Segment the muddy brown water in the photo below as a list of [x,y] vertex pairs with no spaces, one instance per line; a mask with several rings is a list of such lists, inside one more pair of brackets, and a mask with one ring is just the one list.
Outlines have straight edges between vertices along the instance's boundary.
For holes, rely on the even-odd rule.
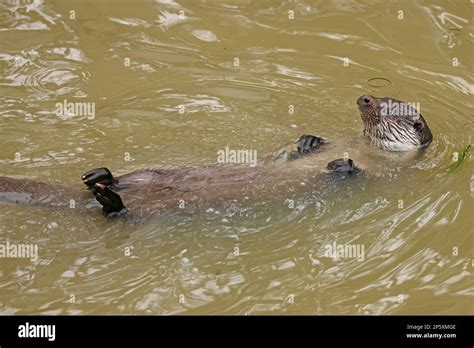
[[[0,176],[24,177],[81,188],[80,175],[88,169],[105,165],[119,175],[141,168],[195,166],[216,163],[219,149],[256,149],[259,162],[267,159],[273,152],[304,134],[317,134],[330,140],[333,151],[319,154],[322,164],[345,154],[370,168],[370,176],[330,183],[319,188],[303,181],[304,190],[293,191],[294,180],[288,182],[288,195],[275,191],[276,202],[254,199],[245,204],[229,201],[200,213],[181,213],[179,209],[139,225],[120,221],[107,222],[96,209],[86,215],[73,209],[51,209],[0,204],[0,242],[37,246],[38,258],[0,258],[0,314],[473,314],[473,209],[474,181],[472,161],[467,160],[456,171],[446,172],[458,152],[473,141],[473,50],[472,3],[465,1],[434,2],[334,1],[107,1],[16,1],[0,2]],[[431,146],[418,159],[371,148],[365,141],[355,100],[365,93],[417,102],[435,137]],[[57,102],[87,102],[95,114],[57,113]],[[332,257],[326,253],[333,246],[353,247],[353,253]],[[320,171],[323,166],[307,160],[297,169]]]

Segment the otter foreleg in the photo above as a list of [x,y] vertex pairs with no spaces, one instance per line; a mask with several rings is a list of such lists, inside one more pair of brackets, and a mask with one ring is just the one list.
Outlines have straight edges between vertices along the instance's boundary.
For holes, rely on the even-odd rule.
[[291,160],[297,159],[303,156],[306,156],[312,154],[321,148],[325,141],[321,137],[310,135],[302,135],[296,143],[296,151],[291,151],[288,155],[288,159]]
[[[323,138],[317,136],[309,135],[302,135],[296,142],[291,145],[279,150],[274,156],[277,159],[290,160],[294,160],[313,153],[320,149],[324,142]],[[296,149],[294,148],[296,144]]]
[[360,171],[360,170],[355,164],[353,160],[348,158],[344,159],[345,158],[340,158],[342,159],[337,159],[328,163],[327,168],[329,170],[332,172],[339,173],[356,173]]
[[313,152],[317,150],[324,144],[324,140],[321,138],[316,136],[310,135],[303,135],[298,139],[297,144],[297,153],[300,155],[305,155]]
[[354,160],[347,158],[341,158],[330,162],[326,165],[331,175],[331,177],[337,181],[344,180],[348,178],[355,177],[362,172],[355,164]]

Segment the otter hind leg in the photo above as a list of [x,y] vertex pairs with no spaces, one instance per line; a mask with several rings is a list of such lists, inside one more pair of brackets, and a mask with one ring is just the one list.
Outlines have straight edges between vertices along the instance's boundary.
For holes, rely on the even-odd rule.
[[98,183],[108,186],[114,184],[115,180],[112,174],[109,169],[103,167],[101,168],[97,168],[89,171],[83,174],[81,178],[86,186],[90,189],[94,189],[94,185]]
[[124,205],[120,196],[105,185],[100,183],[96,183],[93,188],[93,193],[97,201],[102,205],[103,209],[103,214],[109,218],[119,216],[125,214],[128,210]]

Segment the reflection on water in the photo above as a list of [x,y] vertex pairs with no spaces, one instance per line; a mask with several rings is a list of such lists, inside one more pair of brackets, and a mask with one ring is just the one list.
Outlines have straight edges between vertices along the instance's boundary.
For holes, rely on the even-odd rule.
[[[470,2],[446,2],[439,5],[377,2],[369,5],[355,1],[286,2],[240,1],[221,2],[157,1],[67,1],[1,1],[0,30],[2,45],[0,52],[0,175],[23,177],[80,188],[80,174],[93,167],[106,166],[119,175],[139,168],[194,166],[215,163],[217,151],[226,148],[258,150],[258,159],[267,160],[275,150],[305,134],[317,134],[331,141],[336,150],[319,153],[322,164],[347,153],[366,166],[366,176],[315,186],[310,180],[296,190],[293,179],[278,184],[277,201],[257,200],[239,205],[232,201],[216,205],[199,214],[168,214],[144,223],[108,222],[96,211],[86,214],[71,209],[59,210],[0,204],[0,242],[38,244],[39,259],[0,259],[0,313],[5,314],[168,314],[172,313],[293,314],[358,314],[473,313],[472,252],[472,220],[474,179],[471,160],[453,172],[445,171],[461,150],[472,141],[473,37],[469,30]],[[355,102],[361,94],[392,97],[418,103],[436,138],[426,152],[418,156],[383,153],[362,141],[362,126]],[[65,101],[95,103],[95,118],[73,114],[59,117],[54,106]],[[327,249],[340,247],[363,249],[363,255],[327,255]],[[306,160],[305,169],[319,167]]]

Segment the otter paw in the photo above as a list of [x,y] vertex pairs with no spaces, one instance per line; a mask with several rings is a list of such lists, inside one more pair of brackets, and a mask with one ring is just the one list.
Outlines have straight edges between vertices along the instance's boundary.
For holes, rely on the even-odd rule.
[[306,154],[314,151],[320,148],[320,147],[324,142],[322,138],[316,136],[310,135],[302,135],[297,142],[297,149],[299,154]]
[[124,206],[120,196],[104,185],[99,183],[96,183],[93,188],[93,193],[96,199],[103,207],[103,214],[109,218],[122,215],[128,211],[126,207]]
[[331,172],[340,173],[354,173],[359,171],[359,169],[351,159],[347,159],[341,158],[342,159],[337,159],[327,164],[327,169],[331,171]]
[[104,167],[102,168],[97,168],[89,171],[85,173],[80,177],[89,189],[93,189],[95,184],[99,183],[108,186],[113,184],[115,180],[114,179],[110,170]]

